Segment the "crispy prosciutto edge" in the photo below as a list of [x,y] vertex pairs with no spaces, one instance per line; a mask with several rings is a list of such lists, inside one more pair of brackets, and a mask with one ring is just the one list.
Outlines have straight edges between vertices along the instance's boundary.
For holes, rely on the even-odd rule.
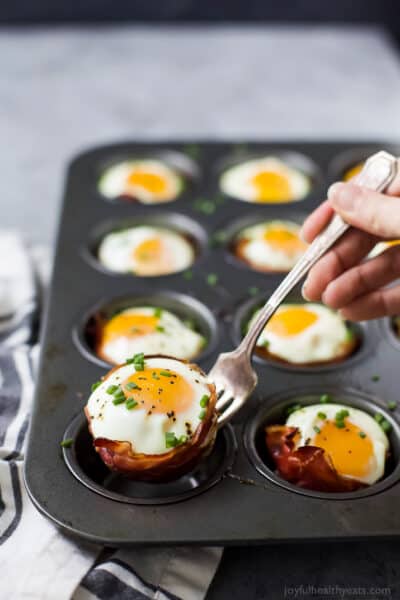
[[360,482],[340,476],[335,469],[329,455],[322,448],[309,445],[301,446],[296,449],[295,444],[295,437],[298,432],[297,428],[284,425],[273,425],[265,428],[265,438],[267,448],[277,468],[277,473],[285,480],[300,487],[316,491],[336,493],[356,491],[368,486]]

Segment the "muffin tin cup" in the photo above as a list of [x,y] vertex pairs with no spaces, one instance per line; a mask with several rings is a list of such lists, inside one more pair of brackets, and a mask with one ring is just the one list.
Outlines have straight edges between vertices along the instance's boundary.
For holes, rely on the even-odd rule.
[[98,356],[95,351],[96,319],[101,316],[106,319],[123,310],[140,306],[154,306],[170,311],[182,320],[189,319],[194,323],[196,330],[206,339],[206,345],[197,356],[187,359],[196,362],[201,362],[213,353],[219,339],[219,333],[218,324],[214,316],[204,304],[189,296],[168,291],[158,293],[140,294],[122,297],[112,297],[108,299],[104,299],[85,312],[80,322],[73,328],[72,335],[74,343],[81,354],[87,359],[105,368],[109,368],[113,365]]
[[[304,491],[277,480],[272,468],[258,457],[255,435],[273,407],[303,393],[325,393],[332,389],[341,395],[341,401],[386,414],[385,402],[398,400],[398,385],[394,376],[398,365],[398,343],[386,319],[377,324],[355,326],[362,339],[360,348],[353,356],[337,364],[308,367],[288,365],[255,357],[253,365],[258,375],[258,387],[229,425],[220,431],[214,451],[188,476],[168,484],[141,484],[107,471],[93,447],[82,412],[93,382],[99,380],[111,366],[96,356],[84,329],[95,314],[142,304],[158,305],[182,317],[193,318],[210,343],[195,360],[208,373],[220,353],[230,351],[242,338],[241,326],[256,307],[264,302],[285,274],[258,272],[240,264],[227,254],[227,243],[214,243],[213,231],[233,235],[239,228],[260,220],[299,220],[324,200],[336,157],[354,148],[369,154],[380,149],[380,144],[337,143],[221,142],[124,143],[96,148],[76,157],[69,167],[49,301],[42,339],[42,351],[25,467],[26,488],[35,505],[59,526],[81,538],[112,546],[165,545],[224,545],[291,541],[400,537],[400,523],[393,508],[400,500],[398,465],[398,409],[386,416],[392,424],[393,460],[386,478],[372,487],[361,497],[351,495],[338,499]],[[145,223],[174,228],[193,241],[198,252],[194,266],[183,272],[155,277],[145,277],[111,272],[101,266],[95,255],[101,238],[115,228]],[[192,182],[176,200],[158,206],[122,201],[108,201],[97,192],[98,179],[105,167],[128,158],[166,158],[169,151],[190,156],[196,169],[188,177]],[[244,160],[269,155],[288,159],[288,149],[308,162],[314,185],[305,199],[292,203],[262,205],[233,200],[221,194],[218,178],[224,168]],[[60,449],[60,441],[72,437],[72,447]],[[400,146],[381,145],[397,156]],[[297,290],[289,300],[302,300]]]
[[194,250],[195,257],[194,262],[183,270],[190,269],[202,259],[208,248],[208,237],[206,232],[200,224],[194,220],[180,213],[164,211],[158,212],[143,212],[137,216],[127,217],[123,219],[109,219],[95,226],[89,236],[89,240],[88,244],[83,246],[81,252],[85,260],[93,267],[105,274],[118,277],[136,277],[142,279],[151,280],[170,277],[182,272],[182,270],[174,271],[169,273],[157,275],[143,276],[130,272],[125,272],[113,271],[101,263],[98,257],[98,250],[102,240],[106,235],[119,230],[123,230],[142,225],[149,226],[159,227],[167,229],[182,235],[190,244]]
[[[319,498],[325,500],[354,500],[381,493],[392,486],[400,480],[400,425],[393,415],[383,408],[380,400],[374,397],[350,388],[330,387],[314,387],[309,388],[289,390],[266,399],[255,415],[251,415],[244,429],[244,446],[251,462],[259,473],[275,484],[290,492],[303,495],[311,498]],[[391,426],[389,434],[390,454],[387,460],[387,465],[384,477],[377,483],[353,492],[339,493],[322,492],[308,489],[289,483],[275,472],[275,467],[266,447],[264,428],[268,425],[285,424],[286,409],[297,402],[303,406],[314,404],[320,404],[322,411],[324,406],[319,400],[322,394],[327,394],[332,397],[332,402],[363,410],[372,416],[376,413],[381,413]]]
[[[253,354],[253,361],[261,365],[269,366],[287,371],[302,373],[313,373],[334,371],[353,367],[356,362],[364,360],[368,354],[374,351],[374,344],[370,339],[367,332],[368,324],[364,323],[353,323],[348,322],[347,325],[356,337],[358,342],[354,352],[347,357],[341,360],[324,363],[308,364],[306,365],[290,363],[285,361],[266,356],[262,356],[255,351]],[[269,294],[264,292],[249,300],[241,305],[235,315],[232,328],[232,340],[235,345],[239,344],[244,336],[244,328],[251,318],[255,311],[263,306],[268,299]],[[302,298],[299,292],[294,291],[284,302],[291,303],[305,302]]]
[[234,464],[237,447],[233,429],[228,425],[219,431],[211,452],[190,472],[176,480],[166,483],[150,483],[132,480],[117,473],[110,471],[103,463],[93,448],[93,440],[88,430],[86,418],[80,412],[71,422],[65,431],[64,438],[74,440],[72,447],[63,449],[63,456],[67,466],[78,481],[94,492],[116,502],[140,505],[154,505],[169,504],[187,500],[209,489],[221,481],[225,474]]

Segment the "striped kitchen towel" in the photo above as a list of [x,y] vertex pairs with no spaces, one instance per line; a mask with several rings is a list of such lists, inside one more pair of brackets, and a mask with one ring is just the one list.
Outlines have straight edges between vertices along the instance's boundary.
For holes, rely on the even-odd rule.
[[25,444],[33,393],[35,368],[38,354],[37,339],[40,291],[40,283],[48,272],[48,254],[40,248],[27,250],[18,235],[12,232],[0,232],[0,574],[0,598],[16,600],[27,598],[33,600],[87,600],[97,598],[111,600],[165,600],[169,599],[196,600],[204,598],[221,558],[222,548],[189,548],[185,547],[120,550],[110,550],[72,539],[62,533],[37,512],[28,498],[23,483],[23,465]]

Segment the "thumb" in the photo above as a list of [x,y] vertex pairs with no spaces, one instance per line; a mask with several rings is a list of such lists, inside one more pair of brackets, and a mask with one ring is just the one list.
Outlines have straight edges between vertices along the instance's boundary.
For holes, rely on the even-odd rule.
[[336,212],[341,215],[344,220],[355,227],[370,233],[378,237],[386,239],[393,239],[400,238],[400,198],[387,195],[358,186],[352,183],[345,183],[339,182],[332,185],[329,189],[328,194],[328,198],[331,205]]

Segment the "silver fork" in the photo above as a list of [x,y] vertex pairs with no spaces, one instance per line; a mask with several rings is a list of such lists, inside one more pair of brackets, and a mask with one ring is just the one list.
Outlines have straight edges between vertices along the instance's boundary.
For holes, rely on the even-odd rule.
[[[282,302],[318,260],[350,227],[339,215],[335,215],[325,229],[312,243],[302,257],[284,279],[260,311],[252,325],[238,347],[230,352],[220,354],[209,374],[209,379],[215,383],[218,397],[216,408],[219,414],[218,421],[219,426],[225,424],[241,408],[256,386],[258,378],[251,365],[251,357],[257,340],[264,327]],[[395,157],[384,151],[380,151],[369,158],[354,182],[367,188],[378,191],[384,191],[393,180],[397,172],[397,161]]]

